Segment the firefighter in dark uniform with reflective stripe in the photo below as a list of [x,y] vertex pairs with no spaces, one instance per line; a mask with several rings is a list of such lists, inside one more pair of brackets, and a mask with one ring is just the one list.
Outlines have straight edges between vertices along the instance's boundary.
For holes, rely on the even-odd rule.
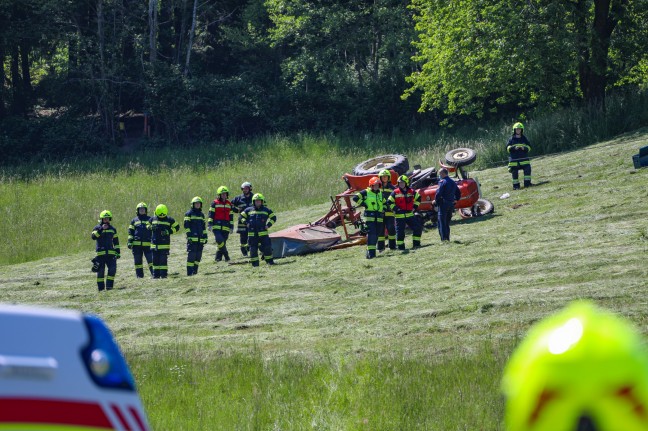
[[359,205],[365,207],[363,217],[367,231],[367,245],[366,258],[369,259],[376,257],[376,249],[380,234],[384,234],[384,229],[383,220],[385,203],[386,201],[380,187],[381,185],[378,177],[374,177],[370,179],[368,188],[357,193],[352,199]]
[[[98,223],[92,231],[91,238],[96,241],[96,256],[93,261],[98,266],[97,273],[97,286],[99,291],[108,290],[113,289],[117,266],[116,261],[120,256],[120,248],[118,235],[116,229],[111,225],[112,215],[110,211],[105,210],[100,213],[99,225]],[[107,267],[107,275],[104,273]]]
[[513,134],[507,143],[507,150],[509,157],[508,169],[512,176],[513,186],[515,190],[520,189],[519,170],[522,169],[524,174],[524,188],[532,186],[531,167],[530,160],[528,154],[531,150],[530,143],[524,134],[524,125],[518,122],[513,125]]
[[[379,234],[377,246],[378,251],[381,252],[385,249],[385,230],[387,231],[389,248],[392,250],[396,250],[396,240],[395,219],[393,210],[389,206],[385,206],[385,210],[383,222],[384,228]],[[391,172],[385,169],[379,173],[380,181],[380,187],[385,201],[387,201],[395,188],[391,181]]]
[[248,207],[253,206],[252,199],[253,196],[252,191],[252,183],[245,181],[241,186],[242,194],[235,197],[232,201],[234,212],[239,213],[237,228],[237,232],[240,237],[240,249],[243,256],[248,256],[248,235],[245,223],[244,222],[241,217],[242,212]]
[[153,273],[153,262],[150,244],[151,232],[148,228],[151,218],[147,213],[147,204],[141,201],[136,207],[137,216],[131,220],[128,231],[128,237],[127,246],[132,252],[134,260],[134,264],[137,278],[144,278],[143,261],[143,256],[145,256],[151,276]]
[[185,213],[183,226],[187,237],[187,275],[190,276],[197,274],[202,255],[204,245],[207,241],[207,232],[205,220],[205,216],[202,210],[203,201],[201,197],[196,196],[191,200],[192,205],[191,209]]
[[161,204],[156,207],[155,215],[151,220],[149,228],[152,232],[151,243],[151,248],[153,256],[153,278],[157,279],[162,278],[167,278],[168,270],[168,256],[170,252],[170,236],[179,231],[179,225],[173,218],[168,216],[168,210],[165,204]]
[[229,192],[228,188],[224,186],[220,186],[217,190],[217,198],[212,202],[208,216],[208,229],[214,233],[217,250],[215,257],[215,261],[220,262],[223,258],[226,262],[230,260],[226,244],[230,233],[233,228],[233,204],[228,200]]
[[441,240],[442,241],[450,241],[450,223],[455,207],[455,202],[461,198],[461,194],[459,188],[454,180],[448,176],[448,171],[445,167],[439,170],[439,185],[435,197],[435,202],[437,207],[438,217],[438,228]]
[[413,248],[418,248],[421,244],[422,227],[418,217],[414,215],[420,203],[420,194],[409,187],[409,178],[405,175],[401,175],[398,179],[398,186],[391,194],[389,198],[389,202],[392,206],[395,214],[396,228],[396,242],[398,250],[405,250],[405,231],[406,225],[412,229],[413,233]]
[[265,206],[265,198],[260,192],[253,195],[253,206],[246,208],[242,213],[242,220],[246,223],[248,234],[248,241],[250,253],[250,261],[254,267],[259,266],[259,250],[260,248],[267,264],[274,265],[271,242],[269,236],[268,230],[276,221],[276,217],[271,209]]

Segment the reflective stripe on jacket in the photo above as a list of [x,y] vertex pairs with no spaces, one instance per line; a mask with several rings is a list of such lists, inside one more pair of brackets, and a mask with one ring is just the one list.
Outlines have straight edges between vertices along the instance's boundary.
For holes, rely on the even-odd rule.
[[205,221],[205,217],[202,211],[193,208],[185,213],[183,226],[188,240],[194,242],[198,242],[207,243],[207,233]]
[[150,246],[151,232],[148,227],[150,223],[151,217],[147,215],[139,215],[132,219],[129,226],[128,231],[128,242],[135,246]]
[[528,155],[531,149],[530,144],[528,140],[524,134],[519,137],[514,135],[508,140],[507,145],[507,151],[509,154],[509,166],[521,166],[530,164],[530,161]]
[[116,255],[120,254],[120,248],[118,235],[115,228],[110,223],[108,229],[102,229],[102,222],[94,227],[91,236],[92,239],[96,241],[96,252],[97,256],[110,255]]
[[273,225],[276,221],[276,217],[272,210],[263,205],[260,208],[253,207],[249,207],[244,210],[242,214],[242,218],[246,224],[249,236],[268,236],[267,228]]
[[160,218],[156,216],[151,219],[150,228],[152,232],[151,243],[151,249],[160,250],[170,250],[170,235],[179,231],[179,224],[171,217]]
[[417,209],[420,203],[420,197],[419,193],[410,188],[403,190],[399,187],[390,194],[389,201],[392,203],[396,218],[402,218],[408,216],[413,215],[413,211]]
[[364,218],[366,222],[382,222],[385,205],[385,200],[382,191],[375,192],[369,188],[357,193],[352,199],[360,205],[365,206]]

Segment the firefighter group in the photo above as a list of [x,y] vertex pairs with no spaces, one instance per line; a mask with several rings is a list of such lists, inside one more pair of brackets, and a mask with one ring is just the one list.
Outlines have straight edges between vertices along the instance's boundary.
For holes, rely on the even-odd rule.
[[[277,221],[273,211],[267,207],[264,195],[260,193],[252,194],[252,183],[244,182],[241,186],[242,193],[229,201],[229,189],[225,186],[220,186],[217,190],[217,196],[211,204],[206,217],[203,211],[203,199],[197,196],[192,199],[190,208],[184,215],[183,226],[187,240],[187,259],[186,268],[188,277],[197,274],[202,257],[204,247],[208,239],[208,231],[212,231],[217,248],[215,260],[229,262],[230,257],[226,242],[234,228],[234,213],[238,214],[237,232],[240,238],[240,251],[243,256],[249,256],[252,266],[259,266],[261,255],[268,265],[274,265],[268,229]],[[136,275],[139,279],[144,277],[144,258],[153,279],[168,278],[168,265],[167,261],[171,244],[171,236],[180,230],[180,223],[169,215],[167,205],[158,204],[152,216],[148,214],[148,205],[141,201],[136,207],[136,216],[132,219],[128,228],[127,248],[132,251]],[[100,213],[99,223],[94,227],[91,236],[96,242],[96,256],[93,260],[93,271],[97,273],[97,286],[99,291],[113,289],[117,265],[116,260],[120,258],[121,251],[118,234],[112,223],[112,213],[106,209]]]
[[[204,247],[208,240],[208,230],[213,233],[217,249],[215,257],[216,262],[229,262],[230,258],[227,241],[234,228],[234,213],[238,214],[237,232],[240,238],[240,252],[244,257],[248,257],[253,267],[258,267],[262,258],[269,265],[274,265],[269,229],[277,220],[272,210],[267,207],[264,195],[260,193],[253,194],[251,182],[244,182],[241,186],[242,193],[229,201],[229,188],[220,185],[206,217],[203,211],[203,199],[197,196],[192,199],[190,209],[184,214],[183,225],[187,240],[187,275],[192,276],[198,273]],[[373,259],[388,246],[392,250],[405,250],[405,231],[408,226],[412,231],[412,249],[420,248],[423,229],[422,219],[417,211],[420,203],[419,193],[410,187],[410,178],[406,175],[399,176],[395,185],[391,183],[391,172],[385,168],[377,176],[370,179],[368,188],[357,193],[353,199],[358,206],[364,207],[364,221],[367,233],[366,259]],[[136,216],[131,220],[128,230],[127,247],[132,251],[137,278],[144,278],[144,258],[153,279],[167,278],[171,235],[180,231],[180,224],[168,214],[168,207],[163,204],[156,206],[153,217],[149,215],[147,203],[141,202],[136,206]],[[96,256],[93,260],[93,271],[97,273],[98,291],[113,289],[117,265],[116,260],[120,258],[120,247],[118,234],[112,223],[112,212],[105,210],[100,213],[99,223],[94,227],[91,236],[96,242]],[[455,208],[455,202],[460,199],[460,191],[455,181],[449,178],[447,168],[439,170],[439,185],[435,197],[438,230],[442,242],[450,242],[450,221]],[[531,186],[531,167],[528,155],[530,144],[523,132],[525,127],[520,122],[513,124],[513,134],[506,144],[509,157],[508,166],[512,176],[514,189],[520,189],[518,170],[524,170],[524,188]]]

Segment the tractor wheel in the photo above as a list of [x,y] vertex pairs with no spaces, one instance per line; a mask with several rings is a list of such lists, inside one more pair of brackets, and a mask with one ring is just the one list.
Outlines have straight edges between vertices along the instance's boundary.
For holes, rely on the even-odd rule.
[[409,163],[406,156],[397,154],[388,154],[369,159],[357,165],[353,170],[353,174],[359,176],[377,174],[384,169],[390,169],[395,171],[400,175],[405,174],[409,168]]
[[470,208],[462,208],[459,212],[462,218],[465,219],[474,217],[478,217],[490,214],[494,212],[494,207],[493,203],[485,199],[480,199]]
[[448,152],[445,157],[447,163],[452,166],[457,167],[466,166],[472,164],[476,159],[477,155],[476,151],[469,148],[457,148],[459,149],[454,149]]

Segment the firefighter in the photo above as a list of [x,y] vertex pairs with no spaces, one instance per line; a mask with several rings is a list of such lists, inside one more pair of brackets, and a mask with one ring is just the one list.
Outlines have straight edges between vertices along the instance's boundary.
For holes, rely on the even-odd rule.
[[405,175],[401,175],[398,179],[398,186],[391,194],[388,201],[393,208],[395,214],[396,234],[396,244],[398,250],[405,250],[405,231],[406,225],[412,229],[413,233],[413,248],[418,248],[421,244],[422,227],[418,217],[414,215],[420,203],[420,194],[409,187],[409,178]]
[[196,196],[191,200],[191,209],[185,213],[183,224],[187,239],[187,275],[190,276],[197,274],[202,255],[204,245],[207,241],[207,233],[205,221],[205,216],[202,210],[203,198]]
[[226,245],[229,235],[233,227],[233,204],[228,200],[229,194],[229,189],[225,186],[220,186],[217,190],[217,198],[212,202],[208,216],[208,230],[214,233],[217,250],[215,257],[215,261],[220,262],[221,260],[230,261],[230,259]]
[[253,267],[259,267],[259,250],[260,248],[267,264],[274,265],[271,242],[269,237],[268,230],[276,221],[276,217],[271,209],[265,206],[265,197],[260,193],[253,194],[253,206],[246,208],[241,214],[243,220],[246,224],[248,235],[248,242],[250,254],[250,260]]
[[[116,260],[120,258],[120,248],[118,235],[116,230],[111,224],[112,218],[112,214],[109,210],[105,210],[100,213],[100,218],[97,224],[92,231],[91,238],[96,241],[96,256],[93,261],[97,267],[97,286],[99,291],[108,290],[113,290],[117,266]],[[107,267],[107,275],[104,273]]]
[[155,215],[151,220],[149,228],[152,232],[151,241],[151,247],[153,258],[153,279],[167,278],[168,270],[167,262],[170,251],[170,236],[179,231],[179,225],[173,218],[168,216],[168,210],[165,204],[159,204],[155,210]]
[[506,396],[505,417],[506,429],[510,431],[575,431],[579,430],[600,431],[608,430],[643,431],[648,429],[648,352],[640,333],[630,322],[587,301],[573,303],[558,313],[548,317],[533,326],[526,337],[513,352],[503,373],[502,388]]
[[450,223],[455,207],[455,202],[461,198],[461,193],[455,181],[448,176],[448,171],[445,167],[439,170],[439,186],[435,196],[435,202],[438,214],[438,230],[440,235],[441,241],[450,241]]
[[532,187],[531,176],[531,166],[528,154],[531,150],[530,143],[524,134],[524,125],[518,122],[513,125],[513,134],[507,143],[507,150],[509,157],[508,169],[512,176],[513,187],[514,191],[520,189],[519,170],[522,169],[524,176],[524,187]]
[[253,194],[252,193],[252,183],[245,181],[241,186],[242,194],[237,196],[231,201],[235,212],[239,214],[237,228],[237,232],[240,237],[240,248],[241,252],[244,257],[248,255],[248,235],[245,224],[241,217],[242,212],[248,207],[253,206],[252,201]]
[[[380,235],[384,235],[384,227],[383,222],[385,202],[386,202],[381,189],[381,183],[379,177],[374,177],[370,179],[368,188],[357,193],[352,199],[360,206],[365,207],[363,218],[367,229],[367,245],[366,258],[369,259],[376,257],[376,250]],[[383,238],[383,249],[384,247],[384,236]]]
[[[396,250],[396,239],[395,220],[393,211],[389,206],[385,206],[385,211],[383,220],[384,228],[379,234],[377,246],[378,251],[381,252],[385,249],[385,229],[388,236],[388,245],[391,250]],[[380,181],[380,187],[385,201],[387,201],[395,188],[391,182],[391,172],[386,169],[379,172]]]
[[134,260],[135,271],[137,278],[144,278],[143,261],[143,256],[146,257],[147,264],[151,275],[153,275],[153,262],[150,244],[151,236],[151,232],[148,227],[152,218],[147,213],[147,204],[141,201],[136,208],[136,217],[131,220],[128,230],[128,235],[127,246],[132,252]]

